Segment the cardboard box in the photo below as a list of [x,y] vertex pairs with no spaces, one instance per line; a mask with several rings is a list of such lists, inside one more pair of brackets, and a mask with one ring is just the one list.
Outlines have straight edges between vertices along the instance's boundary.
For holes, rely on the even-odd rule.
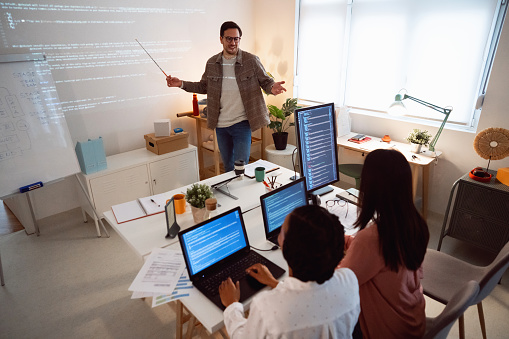
[[181,132],[165,137],[155,137],[155,133],[148,134],[144,136],[146,143],[146,148],[150,151],[158,155],[167,153],[182,149],[188,147],[188,132]]

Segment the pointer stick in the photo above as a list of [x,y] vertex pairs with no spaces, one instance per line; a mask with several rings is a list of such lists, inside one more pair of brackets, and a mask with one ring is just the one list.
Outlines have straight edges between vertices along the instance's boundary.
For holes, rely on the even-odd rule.
[[166,77],[167,76],[165,72],[163,70],[151,56],[147,51],[141,44],[137,39],[135,39],[138,43],[143,49],[146,53],[152,60],[163,73]]

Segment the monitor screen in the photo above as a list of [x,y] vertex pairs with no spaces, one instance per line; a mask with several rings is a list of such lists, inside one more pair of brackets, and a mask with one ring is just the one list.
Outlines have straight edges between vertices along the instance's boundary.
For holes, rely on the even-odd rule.
[[249,246],[240,208],[238,207],[231,210],[198,225],[192,228],[179,233],[179,239],[191,276],[193,276],[234,253],[242,250]]
[[301,178],[291,183],[283,186],[275,190],[265,194],[260,197],[261,207],[265,230],[267,235],[281,227],[287,215],[292,212],[295,208],[306,205],[308,204],[305,182],[305,178]]
[[298,149],[300,164],[300,174],[306,178],[307,191],[321,195],[331,190],[323,191],[327,186],[339,180],[337,148],[336,129],[336,120],[334,106],[333,102],[328,104],[303,108],[295,110],[295,120]]

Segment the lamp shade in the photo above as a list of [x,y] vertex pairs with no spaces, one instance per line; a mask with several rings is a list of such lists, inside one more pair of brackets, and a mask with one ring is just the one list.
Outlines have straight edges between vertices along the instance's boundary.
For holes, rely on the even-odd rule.
[[403,100],[403,96],[401,94],[397,94],[395,97],[395,101],[390,105],[388,110],[388,114],[395,116],[401,116],[406,115],[407,111],[406,107],[402,101]]

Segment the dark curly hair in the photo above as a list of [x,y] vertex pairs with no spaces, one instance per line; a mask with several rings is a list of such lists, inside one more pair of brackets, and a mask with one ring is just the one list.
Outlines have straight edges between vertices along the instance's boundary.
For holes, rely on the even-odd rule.
[[344,256],[344,228],[336,216],[331,214],[322,207],[314,205],[297,207],[288,217],[288,225],[284,238],[282,251],[284,257],[292,271],[294,277],[304,282],[311,281],[315,281],[320,284],[331,278],[337,266]]
[[227,21],[223,23],[220,28],[220,36],[222,37],[224,36],[224,32],[228,29],[238,29],[240,37],[242,36],[242,31],[241,29],[235,22],[231,21]]

